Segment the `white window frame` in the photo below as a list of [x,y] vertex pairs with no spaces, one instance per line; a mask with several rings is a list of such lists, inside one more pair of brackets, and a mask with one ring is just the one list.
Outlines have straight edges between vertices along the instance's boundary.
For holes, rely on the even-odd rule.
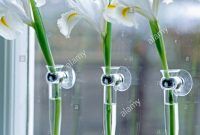
[[3,82],[3,108],[1,108],[3,111],[3,131],[0,131],[5,135],[34,135],[33,131],[34,123],[34,60],[35,40],[34,31],[30,28],[27,27],[21,35],[14,41],[10,41],[4,40],[4,58],[3,63],[4,69]]

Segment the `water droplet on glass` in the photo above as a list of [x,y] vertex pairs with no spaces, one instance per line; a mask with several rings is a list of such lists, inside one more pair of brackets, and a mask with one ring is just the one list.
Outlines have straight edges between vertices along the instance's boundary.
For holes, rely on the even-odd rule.
[[189,62],[190,61],[190,57],[186,57],[186,62]]
[[74,110],[79,110],[79,105],[77,104],[74,105]]

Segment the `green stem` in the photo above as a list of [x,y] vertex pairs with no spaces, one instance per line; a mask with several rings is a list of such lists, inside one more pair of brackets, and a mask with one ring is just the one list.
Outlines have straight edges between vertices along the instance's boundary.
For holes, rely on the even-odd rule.
[[55,109],[51,111],[54,111],[55,113],[53,114],[55,114],[54,118],[53,127],[52,126],[53,129],[52,134],[55,135],[60,135],[61,125],[61,118],[62,104],[62,99],[60,98],[55,98],[55,102],[54,106],[55,104]]
[[[163,70],[165,70],[166,71],[164,75],[167,78],[171,77],[170,76],[168,69],[168,66],[166,53],[164,41],[162,33],[160,29],[160,27],[157,20],[156,19],[149,21],[153,37],[155,41],[157,50],[160,57],[161,63]],[[170,127],[170,132],[169,130],[170,135],[175,135],[175,125],[176,121],[175,116],[176,118],[175,113],[175,111],[178,111],[174,108],[176,107],[173,105],[175,102],[173,97],[174,97],[172,90],[170,90],[169,93],[168,100],[171,105],[169,109],[169,120],[170,122],[168,123]],[[166,115],[165,117],[167,117]]]
[[[42,51],[46,62],[48,66],[52,66],[53,67],[55,66],[53,57],[51,51],[48,40],[47,38],[45,29],[43,23],[38,7],[36,7],[36,4],[34,0],[30,0],[31,5],[33,14],[34,24],[33,22],[33,27],[35,30],[39,43],[40,47]],[[56,69],[52,68],[52,72],[55,72],[55,70]]]
[[[168,66],[165,47],[163,36],[161,31],[157,20],[156,19],[151,21],[150,20],[150,25],[153,37],[155,41],[158,53],[159,53],[160,58],[163,70],[169,71],[168,70]],[[166,71],[165,77],[169,78],[167,77],[169,77],[169,73],[167,72]]]
[[111,58],[112,44],[112,24],[108,22],[106,24],[106,31],[103,41],[104,39],[104,47],[103,45],[104,49],[104,63],[107,68],[107,71],[105,71],[109,73],[110,71],[109,72],[111,65]]
[[[106,74],[110,74],[111,62],[112,43],[112,24],[110,22],[106,22],[106,32],[104,36],[103,37],[103,41],[104,57],[104,62],[106,69]],[[111,88],[111,86],[107,86],[106,89],[107,94],[106,95],[106,102],[110,105],[106,106],[106,115],[105,113],[106,121],[106,126],[105,124],[106,131],[106,135],[111,135],[112,131],[112,104],[111,106],[112,102],[112,92],[113,92]]]
[[[45,60],[47,65],[53,67],[49,69],[52,72],[56,72],[55,65],[51,50],[49,44],[45,29],[43,23],[38,7],[36,7],[36,4],[34,0],[30,0],[31,8],[32,8],[33,18],[34,21],[32,25],[35,30],[37,38],[38,38],[39,44],[43,54]],[[61,101],[57,100],[55,102],[55,110],[53,111],[57,112],[55,114],[55,123],[56,123],[54,128],[55,130],[54,135],[59,135],[58,130],[59,132],[60,125],[57,123],[60,123],[61,111]],[[57,93],[56,95],[60,95],[60,88],[58,84],[55,88],[56,93]],[[58,96],[57,97],[54,98],[58,98]]]

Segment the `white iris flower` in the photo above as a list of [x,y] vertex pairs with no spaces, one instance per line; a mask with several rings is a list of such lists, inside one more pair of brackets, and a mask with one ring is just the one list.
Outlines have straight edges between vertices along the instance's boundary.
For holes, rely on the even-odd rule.
[[149,20],[153,20],[157,18],[158,11],[160,0],[114,0],[109,4],[108,5],[106,9],[105,8],[104,16],[106,20],[112,23],[116,23],[117,22],[126,26],[133,26],[136,24],[135,19],[134,17],[136,13],[138,13],[143,16],[147,18]]
[[61,33],[66,37],[69,38],[70,36],[70,34],[75,25],[82,19],[86,20],[87,22],[97,30],[97,32],[102,33],[104,30],[104,20],[103,13],[105,8],[106,2],[107,4],[106,0],[68,0],[68,3],[72,9],[67,12],[63,14],[62,14],[60,19],[58,19],[57,23]]
[[[12,40],[16,38],[22,31],[25,26],[27,26],[24,24],[31,25],[33,21],[31,15],[31,9],[30,7],[29,0],[0,0],[0,35],[6,39],[8,40]],[[37,4],[37,6],[41,6],[45,4],[45,0],[36,0]]]

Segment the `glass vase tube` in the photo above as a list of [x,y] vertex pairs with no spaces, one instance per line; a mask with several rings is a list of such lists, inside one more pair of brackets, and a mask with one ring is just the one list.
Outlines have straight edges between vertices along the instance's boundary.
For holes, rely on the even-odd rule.
[[[173,93],[172,90],[164,90],[164,108],[165,124],[165,131],[166,135],[179,135],[179,111],[178,107],[177,96],[173,94],[170,93]],[[171,99],[173,100],[168,100]],[[174,102],[171,102],[172,101]]]
[[[116,116],[117,102],[116,104],[117,98],[117,93],[113,88],[112,86],[104,86],[104,106],[103,104],[104,112],[104,135],[115,135],[116,129]],[[107,121],[108,119],[108,123]],[[109,97],[111,98],[108,98]]]
[[50,120],[50,124],[51,134],[54,135],[60,135],[61,126],[62,112],[62,104],[61,93],[61,89],[60,84],[50,84],[49,89],[49,110]]
[[[165,127],[165,134],[168,135],[179,135],[179,117],[178,100],[178,96],[185,96],[191,91],[193,83],[191,75],[187,71],[178,69],[174,70],[161,70],[163,77],[161,80],[161,87],[164,91],[164,103]],[[168,72],[170,76],[170,77],[165,78],[166,72]]]
[[[61,129],[62,110],[62,106],[61,89],[61,80],[60,82],[59,80],[52,83],[48,83],[49,87],[49,113],[50,129],[51,135],[60,135]],[[48,72],[52,73],[51,72],[53,67],[55,70],[57,71],[52,74],[52,76],[51,76],[47,78],[52,80],[56,78],[57,77],[53,76],[55,74],[60,73],[63,67],[64,66],[57,66],[51,67],[53,66],[47,66]]]
[[[112,85],[108,86],[109,85],[104,85],[104,95],[103,99],[104,105],[103,103],[104,113],[104,131],[104,135],[115,135],[116,129],[116,117],[117,101],[117,91],[115,91]],[[108,83],[112,81],[112,78],[109,78],[110,75],[113,74],[117,73],[118,67],[112,67],[108,69],[108,67],[102,67],[103,72],[108,78],[106,79],[106,83]],[[110,71],[109,73],[107,72],[108,70]]]
[[125,91],[130,87],[131,83],[131,75],[129,71],[126,67],[102,67],[103,71],[103,74],[101,80],[104,87],[104,127],[104,135],[115,135],[116,131],[116,122],[117,100],[117,91]]

